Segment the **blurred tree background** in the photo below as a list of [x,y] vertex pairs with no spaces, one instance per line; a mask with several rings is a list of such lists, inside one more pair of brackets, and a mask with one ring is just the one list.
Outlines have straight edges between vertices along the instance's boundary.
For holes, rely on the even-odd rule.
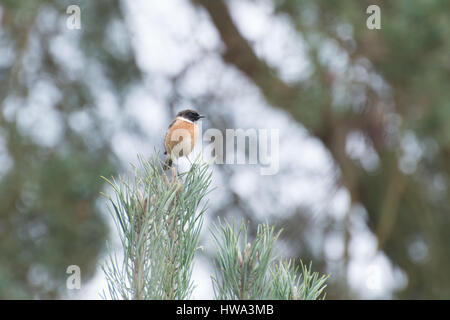
[[[257,126],[251,121],[257,113],[268,123],[278,114],[294,124],[281,133],[282,150],[289,150],[290,165],[282,165],[276,177],[253,179],[254,192],[249,195],[235,185],[249,173],[239,166],[215,166],[222,196],[212,201],[211,216],[241,215],[257,224],[267,219],[285,229],[281,237],[290,256],[312,261],[317,271],[331,273],[327,298],[357,298],[365,296],[349,285],[355,227],[362,223],[376,239],[377,247],[407,279],[382,297],[407,298],[450,298],[450,206],[449,202],[450,146],[450,2],[445,0],[411,1],[242,0],[191,0],[175,1],[185,19],[151,20],[161,12],[139,19],[134,8],[140,1],[62,1],[0,0],[0,298],[56,298],[65,296],[66,267],[71,264],[80,265],[85,282],[94,274],[108,235],[108,220],[97,203],[104,186],[99,176],[115,174],[122,168],[121,153],[128,153],[125,143],[116,136],[119,130],[139,138],[149,152],[152,144],[159,147],[166,125],[176,110],[188,105],[208,114],[208,127],[227,128]],[[339,218],[332,214],[333,206],[318,206],[286,200],[280,186],[287,186],[295,192],[299,177],[295,163],[308,155],[286,145],[297,139],[311,139],[321,146],[333,167],[324,178],[330,187],[328,203],[336,193],[348,194],[348,210]],[[139,120],[143,109],[158,108],[150,104],[135,110],[139,98],[130,98],[137,86],[147,93],[163,111],[151,135]],[[245,11],[261,7],[271,25],[265,26],[268,30],[284,26],[280,36],[255,37],[250,27],[254,20],[243,17]],[[74,4],[81,6],[82,31],[68,30],[65,25],[67,7]],[[366,7],[375,3],[381,7],[381,30],[368,30]],[[170,31],[139,36],[136,26],[154,22]],[[327,253],[327,241],[342,242],[343,252],[331,260]],[[142,53],[138,42],[150,41],[149,50]],[[298,74],[293,71],[298,60],[306,61]],[[261,109],[251,104],[266,104]]]
[[[1,14],[0,73],[0,140],[1,150],[0,211],[0,298],[58,298],[65,290],[66,268],[73,264],[80,266],[84,282],[92,276],[108,235],[107,221],[96,204],[102,185],[99,176],[113,174],[117,169],[117,160],[113,157],[104,117],[96,106],[97,87],[91,84],[105,79],[104,86],[109,86],[119,97],[131,81],[138,80],[139,73],[130,50],[119,56],[112,50],[106,50],[107,29],[115,20],[122,21],[118,1],[86,1],[79,4],[87,10],[84,19],[86,31],[68,39],[64,38],[65,26],[65,13],[71,1],[1,1],[0,3]],[[63,57],[57,43],[62,41],[77,43],[80,52],[73,56]],[[79,118],[88,118],[91,124],[87,127],[79,127]]]

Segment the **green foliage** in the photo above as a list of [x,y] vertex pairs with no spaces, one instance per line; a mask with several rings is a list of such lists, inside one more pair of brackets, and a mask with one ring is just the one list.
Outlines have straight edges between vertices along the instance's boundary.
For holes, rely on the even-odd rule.
[[[111,247],[109,258],[102,267],[108,283],[108,293],[102,292],[103,298],[144,300],[149,299],[188,299],[192,292],[193,286],[191,278],[194,255],[198,248],[199,237],[206,206],[198,210],[200,203],[209,191],[211,176],[208,165],[194,163],[190,170],[177,176],[174,168],[169,179],[162,169],[163,163],[156,157],[145,162],[141,159],[131,182],[123,179],[108,181],[113,191],[113,196],[107,196],[111,213],[120,237],[122,257],[117,255]],[[298,275],[298,268],[291,267],[291,262],[281,262],[277,265],[272,265],[273,257],[272,250],[279,233],[275,234],[274,229],[266,224],[258,226],[256,237],[252,242],[248,242],[248,227],[242,222],[237,233],[229,224],[218,224],[212,234],[217,250],[216,262],[218,270],[213,280],[215,295],[217,299],[318,299],[324,290],[326,277],[320,277],[302,265],[302,274]]]
[[218,250],[218,254],[216,259],[217,269],[221,272],[213,278],[215,296],[219,299],[238,299],[242,300],[253,299],[260,299],[268,295],[267,276],[267,271],[272,259],[272,253],[273,245],[279,234],[274,235],[274,230],[267,225],[259,225],[256,237],[252,243],[248,242],[247,226],[242,223],[237,233],[234,231],[232,226],[219,224],[213,233],[213,237]]
[[[320,299],[323,292],[326,286],[325,283],[328,277],[323,275],[321,276],[316,272],[311,272],[312,267],[310,263],[309,268],[300,261],[301,268],[301,272],[300,274],[298,266],[294,266],[294,263],[291,259],[286,261],[281,261],[273,266],[271,276],[269,299],[284,300],[315,300]],[[325,293],[322,297],[325,298]]]
[[208,192],[211,179],[211,174],[207,165],[193,165],[188,172],[178,175],[173,171],[169,179],[162,170],[162,164],[156,156],[149,161],[140,161],[139,167],[135,168],[134,180],[130,183],[122,179],[118,182],[108,180],[113,189],[114,196],[109,198],[111,213],[119,233],[123,256],[120,260],[112,251],[109,259],[103,268],[108,281],[110,297],[114,299],[188,299],[193,289],[191,277],[194,254],[198,248],[199,235],[202,225],[205,206],[198,210],[201,201]]
[[319,277],[318,273],[311,273],[311,267],[307,268],[301,263],[303,273],[298,274],[298,267],[293,267],[293,262],[289,260],[272,264],[274,257],[272,252],[274,244],[281,232],[274,234],[274,228],[266,224],[259,225],[253,242],[248,242],[248,229],[246,224],[242,223],[236,233],[230,224],[219,224],[213,234],[218,251],[216,259],[217,271],[212,280],[216,298],[221,299],[244,300],[254,299],[311,300],[319,299],[324,290],[327,277],[323,276]]

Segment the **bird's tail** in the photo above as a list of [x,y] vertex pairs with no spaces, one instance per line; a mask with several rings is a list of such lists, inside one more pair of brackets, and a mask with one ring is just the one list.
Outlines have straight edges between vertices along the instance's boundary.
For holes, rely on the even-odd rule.
[[163,169],[164,171],[168,170],[172,167],[173,163],[172,159],[168,157],[165,163],[164,164]]

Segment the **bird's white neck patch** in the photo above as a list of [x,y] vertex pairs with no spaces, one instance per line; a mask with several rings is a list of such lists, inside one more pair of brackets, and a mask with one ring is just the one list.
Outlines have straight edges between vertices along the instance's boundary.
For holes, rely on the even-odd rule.
[[177,117],[178,120],[181,120],[186,122],[191,123],[193,124],[194,122],[188,119],[181,117]]

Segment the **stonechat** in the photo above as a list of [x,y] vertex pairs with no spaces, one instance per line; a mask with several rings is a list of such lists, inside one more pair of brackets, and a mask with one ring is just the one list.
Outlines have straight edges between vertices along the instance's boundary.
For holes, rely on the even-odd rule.
[[169,126],[166,134],[164,143],[165,149],[165,154],[167,155],[167,159],[164,165],[164,170],[168,170],[172,165],[173,161],[183,156],[188,156],[194,148],[199,132],[197,121],[205,116],[199,115],[196,111],[189,109],[179,111],[175,118]]

